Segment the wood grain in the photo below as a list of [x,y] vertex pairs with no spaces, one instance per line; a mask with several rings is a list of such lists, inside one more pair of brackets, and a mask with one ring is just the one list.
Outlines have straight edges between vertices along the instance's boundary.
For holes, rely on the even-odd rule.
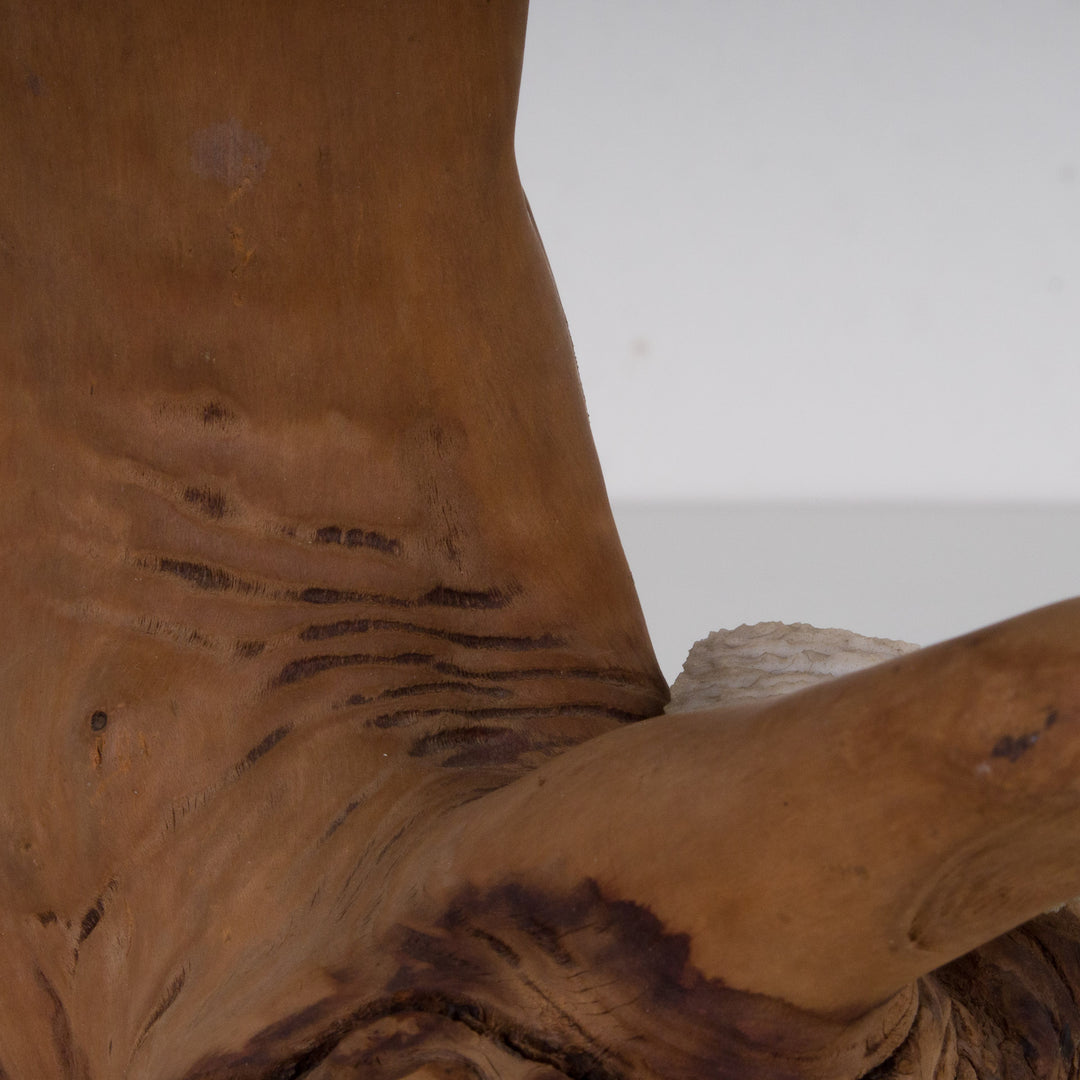
[[[1077,610],[1070,606],[762,710],[653,721],[667,699],[604,493],[564,318],[513,160],[513,129],[527,10],[520,0],[101,4],[0,0],[0,1020],[0,1080],[153,1080],[686,1078],[1037,1077],[1075,1074],[1076,922],[1067,911],[996,938],[1072,887]],[[920,955],[889,964],[890,895],[911,901]],[[942,871],[929,892],[911,891],[926,867]],[[957,784],[956,761],[990,776]]]

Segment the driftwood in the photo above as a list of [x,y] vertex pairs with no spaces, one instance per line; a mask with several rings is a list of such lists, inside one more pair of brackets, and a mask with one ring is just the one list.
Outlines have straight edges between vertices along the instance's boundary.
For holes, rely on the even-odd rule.
[[0,1079],[255,1078],[654,1078],[1056,1077],[1076,1074],[1080,925],[1068,908],[1041,914],[1080,891],[1074,839],[1080,820],[1080,605],[1065,604],[778,699],[660,717],[666,697],[607,505],[561,310],[517,176],[512,145],[526,6],[513,0],[93,4],[4,0],[0,140],[0,531]]

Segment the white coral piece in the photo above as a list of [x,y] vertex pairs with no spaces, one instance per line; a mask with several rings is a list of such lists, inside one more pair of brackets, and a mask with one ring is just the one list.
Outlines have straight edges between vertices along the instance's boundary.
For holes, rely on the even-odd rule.
[[823,629],[800,623],[767,622],[714,632],[694,645],[672,689],[668,713],[739,704],[792,692],[914,651],[918,646],[904,642],[864,636],[842,629]]

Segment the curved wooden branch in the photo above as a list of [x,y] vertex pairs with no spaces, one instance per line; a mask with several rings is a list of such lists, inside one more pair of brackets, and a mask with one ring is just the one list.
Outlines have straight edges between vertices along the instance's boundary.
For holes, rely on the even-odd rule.
[[671,932],[688,934],[693,964],[705,975],[738,989],[781,999],[816,1013],[858,1017],[925,974],[1080,892],[1080,601],[1074,599],[799,693],[751,706],[661,717],[610,734],[567,753],[489,799],[481,812],[464,811],[457,847],[461,878],[487,887],[509,880],[559,882],[567,892],[592,879],[605,895],[644,906]]

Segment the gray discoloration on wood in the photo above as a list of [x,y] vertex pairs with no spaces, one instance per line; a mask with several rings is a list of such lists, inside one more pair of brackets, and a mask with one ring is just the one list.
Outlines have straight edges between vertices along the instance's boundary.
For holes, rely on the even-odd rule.
[[232,190],[253,183],[261,177],[270,159],[270,149],[257,134],[246,130],[233,118],[226,122],[212,125],[197,132],[192,140],[192,169],[201,177],[215,180]]

